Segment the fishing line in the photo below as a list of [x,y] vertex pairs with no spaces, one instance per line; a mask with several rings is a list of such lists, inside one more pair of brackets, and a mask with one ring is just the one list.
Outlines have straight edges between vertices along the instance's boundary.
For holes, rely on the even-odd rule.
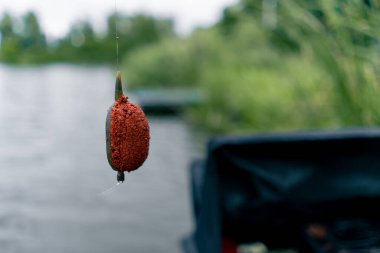
[[107,189],[97,195],[100,197],[106,195],[106,194],[111,192],[113,190],[118,186],[123,183],[121,182],[117,182],[117,183],[108,189]]
[[116,48],[116,62],[117,70],[119,70],[119,43],[118,26],[118,13],[117,4],[117,0],[114,1],[115,9],[115,21],[114,19],[115,27],[115,32]]
[[[118,30],[118,13],[117,4],[117,0],[114,0],[115,15],[114,17],[115,29],[115,33],[116,51],[116,67],[118,71],[119,69],[119,46],[118,39],[119,41]],[[122,181],[120,181],[116,183],[116,184],[109,188],[98,194],[98,196],[103,196],[109,193],[122,183]]]

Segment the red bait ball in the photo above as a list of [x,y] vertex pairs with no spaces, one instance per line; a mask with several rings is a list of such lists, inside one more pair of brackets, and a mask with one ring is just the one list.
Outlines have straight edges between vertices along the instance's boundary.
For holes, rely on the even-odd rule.
[[144,162],[148,156],[149,140],[149,127],[147,119],[140,107],[129,102],[127,97],[122,96],[113,105],[110,117],[110,134],[111,140],[112,164],[117,171],[127,171],[129,172],[138,169]]
[[120,72],[118,72],[117,76],[115,94],[115,102],[108,112],[106,125],[107,147],[107,155],[110,166],[116,171],[118,171],[118,181],[124,181],[124,171],[130,172],[139,168],[144,162],[148,156],[150,135],[148,120],[140,107],[130,102],[127,97],[122,95]]

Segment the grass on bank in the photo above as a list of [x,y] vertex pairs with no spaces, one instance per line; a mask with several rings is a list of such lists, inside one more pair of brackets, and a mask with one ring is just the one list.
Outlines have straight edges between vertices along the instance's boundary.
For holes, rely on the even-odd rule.
[[[264,28],[258,18],[242,14],[233,28],[226,32],[219,26],[194,32],[189,38],[168,40],[137,50],[125,60],[125,69],[132,85],[147,87],[197,86],[202,90],[207,98],[205,103],[190,112],[191,118],[201,125],[213,132],[242,132],[296,130],[300,129],[375,126],[380,125],[380,112],[379,25],[379,6],[368,7],[361,1],[342,1],[337,3],[327,0],[323,0],[313,5],[307,5],[297,1],[282,1],[277,10],[277,27],[273,29]],[[320,14],[315,16],[315,9]]]

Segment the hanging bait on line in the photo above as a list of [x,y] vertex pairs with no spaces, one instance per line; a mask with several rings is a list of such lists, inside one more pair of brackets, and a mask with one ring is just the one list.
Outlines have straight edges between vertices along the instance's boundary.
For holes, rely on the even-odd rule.
[[147,158],[149,150],[150,132],[148,121],[143,111],[139,106],[132,103],[128,100],[128,97],[123,95],[121,76],[120,71],[117,71],[115,89],[115,102],[109,109],[106,120],[106,142],[107,158],[112,169],[118,172],[117,177],[118,182],[124,182],[124,171],[130,172],[138,169],[144,162]]

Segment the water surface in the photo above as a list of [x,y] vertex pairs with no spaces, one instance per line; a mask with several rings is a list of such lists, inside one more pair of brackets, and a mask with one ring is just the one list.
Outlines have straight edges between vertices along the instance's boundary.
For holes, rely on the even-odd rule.
[[191,231],[191,210],[187,168],[193,153],[191,135],[186,125],[177,118],[150,118],[152,139],[149,158],[140,170],[126,175],[126,182],[110,193],[103,196],[97,195],[114,184],[117,176],[108,165],[105,152],[105,119],[108,107],[113,103],[114,76],[112,71],[104,67],[84,67],[60,65],[31,68],[14,68],[0,65],[0,251],[37,253],[44,252],[65,253],[106,252],[159,253],[180,252],[179,239]]

